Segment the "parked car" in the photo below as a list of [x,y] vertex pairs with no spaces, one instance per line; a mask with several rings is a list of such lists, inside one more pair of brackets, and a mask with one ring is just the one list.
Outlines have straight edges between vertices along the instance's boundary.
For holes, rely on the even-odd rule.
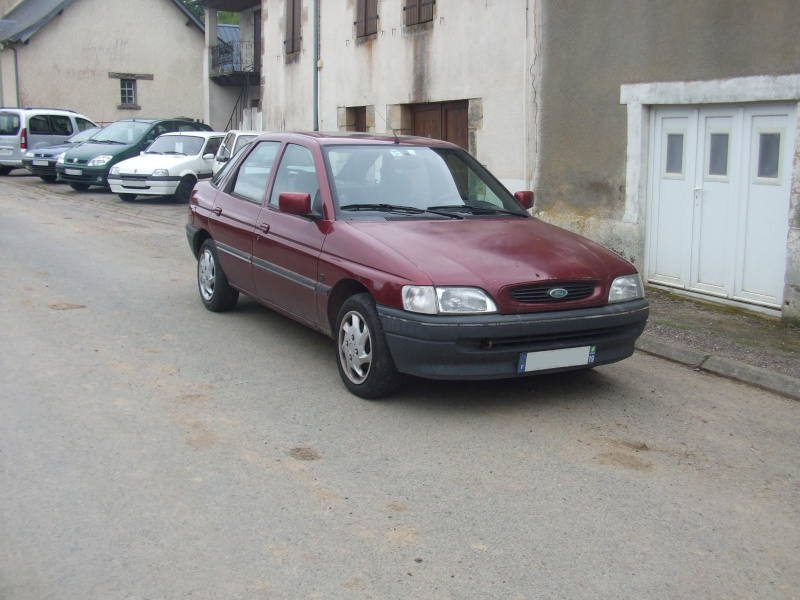
[[214,175],[228,160],[245,145],[263,132],[257,131],[232,130],[227,132],[224,140],[217,153],[212,169]]
[[24,167],[23,158],[27,151],[63,143],[77,132],[96,127],[95,123],[83,115],[67,110],[40,108],[0,108],[0,175],[8,174],[12,169]]
[[110,124],[81,146],[68,151],[59,158],[56,168],[59,179],[66,182],[75,190],[85,190],[92,186],[108,187],[108,175],[112,166],[121,161],[137,155],[144,150],[161,134],[176,131],[211,131],[211,128],[203,123],[182,119],[124,119]]
[[39,176],[44,182],[55,182],[57,179],[56,164],[59,156],[68,150],[84,142],[102,129],[98,127],[93,127],[76,133],[64,142],[55,145],[38,148],[27,151],[24,155],[22,160],[23,166],[33,174]]
[[163,133],[141,155],[122,161],[111,168],[108,179],[112,191],[118,194],[121,199],[127,201],[135,199],[137,195],[174,195],[179,202],[188,202],[189,196],[197,181],[211,177],[214,157],[224,138],[225,133],[200,132]]
[[397,390],[403,374],[438,379],[490,379],[594,367],[622,360],[634,352],[634,342],[645,327],[649,309],[640,275],[630,262],[587,239],[532,217],[533,191],[511,193],[467,152],[452,144],[432,139],[368,135],[275,133],[262,135],[209,181],[198,183],[191,197],[186,231],[190,247],[197,259],[197,283],[202,303],[211,311],[232,310],[241,293],[335,339],[337,369],[347,389],[364,398],[380,398]]

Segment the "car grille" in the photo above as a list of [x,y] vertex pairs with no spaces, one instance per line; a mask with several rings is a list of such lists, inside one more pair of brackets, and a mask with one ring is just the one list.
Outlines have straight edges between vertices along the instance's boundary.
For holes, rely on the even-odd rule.
[[[515,301],[528,304],[539,303],[554,303],[572,301],[584,299],[589,297],[594,293],[596,286],[595,282],[581,281],[583,282],[551,283],[520,287],[514,289],[509,292],[510,297]],[[562,290],[566,291],[566,295],[560,296],[557,292],[555,296],[551,295],[552,290]]]
[[128,182],[144,182],[148,179],[146,175],[135,176],[133,175],[122,175],[121,178],[123,183]]

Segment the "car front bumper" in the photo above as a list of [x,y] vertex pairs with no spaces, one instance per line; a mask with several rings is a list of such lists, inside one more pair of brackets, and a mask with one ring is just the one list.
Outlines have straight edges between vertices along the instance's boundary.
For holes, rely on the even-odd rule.
[[108,187],[107,177],[110,167],[90,167],[83,165],[57,164],[56,169],[59,180],[69,183],[76,183],[97,186]]
[[26,158],[22,161],[24,167],[33,174],[42,177],[57,177],[56,166],[56,161],[42,158],[36,158],[32,159]]
[[400,372],[431,379],[483,379],[506,378],[532,374],[523,370],[521,357],[531,358],[530,353],[588,347],[591,358],[584,364],[541,369],[533,372],[542,373],[587,368],[619,361],[632,355],[635,341],[644,330],[649,312],[649,303],[645,298],[596,308],[528,314],[451,316],[421,315],[379,305],[377,309],[394,362]]
[[138,178],[115,175],[108,176],[108,183],[113,193],[124,194],[149,195],[174,195],[180,181],[180,177],[176,176],[149,178]]

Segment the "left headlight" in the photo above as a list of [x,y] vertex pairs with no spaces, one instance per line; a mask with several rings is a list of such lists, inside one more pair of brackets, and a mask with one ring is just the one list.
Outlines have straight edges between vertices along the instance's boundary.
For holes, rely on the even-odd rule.
[[494,302],[488,294],[479,288],[463,287],[403,286],[402,291],[403,308],[408,311],[429,314],[480,314],[497,312],[497,308]]
[[643,298],[645,294],[643,284],[640,275],[636,274],[618,277],[613,282],[609,291],[608,304],[638,299]]
[[35,155],[34,151],[27,151],[24,156],[27,158],[33,158]]
[[62,153],[58,155],[57,160],[56,162],[59,164],[65,164],[65,154],[67,153]]
[[152,174],[153,177],[165,177],[169,176],[169,171],[166,169],[155,169]]
[[107,164],[113,157],[110,155],[98,155],[90,160],[88,163],[88,166],[103,166]]

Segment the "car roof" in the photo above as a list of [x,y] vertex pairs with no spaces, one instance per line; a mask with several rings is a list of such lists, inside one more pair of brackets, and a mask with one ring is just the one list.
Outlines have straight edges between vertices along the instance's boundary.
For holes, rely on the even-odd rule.
[[191,136],[208,138],[213,137],[223,137],[227,134],[224,132],[206,131],[188,130],[190,131],[169,132],[162,134],[158,137],[177,136]]
[[432,146],[454,148],[461,148],[455,144],[438,139],[415,136],[401,135],[395,135],[391,133],[336,132],[291,132],[289,133],[265,133],[264,137],[268,136],[274,139],[312,139],[322,146],[345,145],[391,145],[395,144],[425,146]]

